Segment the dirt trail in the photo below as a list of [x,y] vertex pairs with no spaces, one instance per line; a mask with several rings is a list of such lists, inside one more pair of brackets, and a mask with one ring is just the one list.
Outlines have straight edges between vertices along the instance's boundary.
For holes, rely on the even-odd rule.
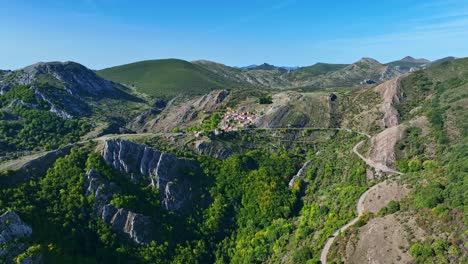
[[[327,263],[327,256],[332,245],[336,237],[342,232],[343,232],[356,223],[359,219],[365,212],[363,204],[369,193],[378,187],[378,183],[370,188],[365,192],[361,195],[357,203],[356,208],[358,213],[357,217],[353,219],[330,236],[325,245],[321,253],[320,261],[324,264]],[[378,163],[366,158],[356,150],[366,141],[364,140],[356,144],[353,148],[353,152],[360,158],[369,166],[379,171],[400,175],[404,174],[388,167],[385,164]],[[364,133],[369,139],[371,137]]]
[[[56,152],[62,148],[41,152],[39,152],[29,155],[20,157],[16,159],[12,160],[8,160],[4,162],[0,163],[0,172],[9,170],[13,170],[15,171],[20,169],[24,166],[30,162],[43,157],[49,154]],[[163,135],[178,136],[182,133],[142,133],[140,134],[113,134],[105,135],[100,137],[82,141],[77,142],[72,144],[67,144],[61,148],[76,145],[83,145],[91,141],[97,141],[101,142],[105,141],[109,139],[122,138],[129,138],[142,136],[159,135]]]
[[[358,216],[339,229],[329,238],[322,251],[320,259],[322,263],[326,263],[328,253],[330,248],[333,243],[336,236],[343,232],[358,221],[359,217],[364,214],[363,203],[367,196],[377,185],[375,185],[362,194],[357,203],[357,208]],[[402,173],[387,167],[387,166],[373,161],[364,157],[356,150],[366,141],[364,140],[356,144],[353,148],[353,152],[361,158],[365,163],[374,168],[383,172],[397,174],[401,175]],[[140,136],[157,135],[159,134],[177,136],[182,134],[180,133],[144,133],[140,134],[128,134],[106,135],[85,141],[78,142],[79,145],[91,141],[105,141],[109,139],[115,138],[136,137]],[[365,133],[345,128],[331,128],[309,127],[303,128],[256,128],[251,130],[259,129],[274,130],[279,130],[283,129],[296,130],[317,129],[330,130],[345,131],[358,134],[366,137],[370,140],[371,136]],[[13,164],[22,163],[24,159],[29,161],[44,155],[49,152],[43,152],[27,157],[23,157],[17,160],[11,161],[9,162]]]
[[[12,160],[8,160],[0,164],[0,172],[8,170],[17,170],[29,162],[35,160],[55,151],[57,150],[53,150],[49,151],[46,151],[35,153],[31,155],[19,157],[18,159]],[[108,139],[123,138],[123,139],[128,138],[144,136],[152,136],[156,135],[169,136],[180,136],[184,133],[173,133],[161,132],[159,133],[148,133],[126,134],[109,134],[105,135],[95,138],[74,143],[75,144],[69,144],[66,146],[77,145],[83,145],[90,141],[97,141],[102,142],[108,140]],[[356,133],[370,138],[370,135],[360,132],[345,128],[337,128],[315,127],[305,127],[301,128],[285,127],[278,127],[276,128],[249,128],[244,130],[303,130],[311,129],[320,130],[327,130],[346,131],[352,133]]]

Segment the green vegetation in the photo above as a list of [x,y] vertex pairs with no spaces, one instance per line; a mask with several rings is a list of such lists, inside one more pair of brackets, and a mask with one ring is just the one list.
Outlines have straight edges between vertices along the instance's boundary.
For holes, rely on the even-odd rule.
[[186,61],[174,59],[167,59],[165,60],[159,60],[143,61],[114,67],[101,70],[97,72],[101,77],[133,87],[139,92],[155,97],[172,97],[180,94],[195,95],[206,93],[214,89],[219,89],[228,87],[230,82],[198,65]]
[[[30,150],[39,148],[52,149],[77,141],[90,129],[90,125],[84,121],[76,119],[70,120],[65,120],[50,112],[48,104],[35,96],[34,91],[27,86],[16,86],[0,97],[0,107],[7,107],[9,115],[13,116],[12,120],[0,120],[0,146],[3,146],[0,152],[22,150]],[[22,102],[10,106],[14,101],[18,102]]]
[[[466,249],[466,245],[462,243],[468,223],[468,201],[466,197],[468,170],[468,128],[465,123],[468,117],[466,109],[468,80],[468,59],[462,59],[451,61],[443,62],[432,67],[427,70],[418,72],[405,78],[402,83],[406,96],[399,109],[404,119],[408,120],[414,117],[414,107],[421,107],[417,115],[424,115],[429,119],[428,136],[421,137],[421,131],[417,129],[410,129],[405,138],[398,147],[401,151],[399,155],[401,159],[397,164],[399,168],[406,172],[405,179],[413,185],[413,193],[401,206],[403,210],[410,210],[421,219],[420,222],[431,223],[433,225],[423,225],[428,231],[429,235],[424,242],[417,242],[411,246],[410,252],[418,263],[444,263],[455,262],[467,257],[459,253]],[[440,233],[449,233],[451,236],[441,236],[447,240],[441,240]]]
[[359,141],[359,137],[355,137],[345,132],[338,132],[335,138],[320,148],[319,154],[309,153],[308,157],[312,162],[312,166],[308,171],[301,188],[304,193],[299,203],[298,214],[291,219],[293,230],[287,238],[287,242],[276,248],[270,260],[274,263],[284,259],[293,263],[315,263],[319,261],[320,253],[329,236],[356,215],[355,206],[357,199],[367,188],[367,184],[365,173],[365,166],[357,156],[348,154],[353,145]]
[[263,96],[259,98],[259,104],[271,104],[272,102],[272,96],[270,95],[266,96]]
[[[213,132],[218,126],[221,121],[222,118],[220,114],[218,113],[214,113],[208,118],[202,121],[203,122],[199,125],[201,126],[192,127],[187,129],[188,132],[195,132],[202,131],[206,133],[207,134]],[[179,129],[174,130],[177,131],[179,131]]]
[[210,191],[213,201],[212,205],[206,211],[202,228],[203,232],[210,236],[217,242],[213,247],[215,251],[215,262],[224,263],[258,263],[266,260],[277,243],[285,243],[277,240],[289,234],[291,227],[286,220],[293,212],[294,205],[298,194],[288,189],[287,184],[288,179],[294,174],[296,170],[294,157],[285,153],[268,155],[255,151],[242,155],[238,155],[221,162],[212,160],[203,162],[209,173],[216,177],[216,182]]
[[393,66],[398,66],[402,68],[410,68],[414,67],[419,68],[423,65],[426,64],[430,64],[426,62],[416,61],[410,61],[398,60],[386,64],[386,65]]
[[383,216],[392,214],[398,212],[400,209],[400,204],[397,202],[392,200],[392,201],[389,202],[386,207],[382,208],[378,214],[378,216]]
[[[320,232],[321,244],[333,230],[353,216],[353,204],[365,187],[358,187],[364,182],[362,165],[354,159],[351,163],[359,166],[344,169],[339,163],[329,163],[329,157],[335,152],[325,152],[324,156],[313,158],[314,165],[304,182],[299,180],[292,189],[288,189],[288,181],[298,170],[297,164],[303,158],[287,152],[272,154],[256,151],[234,156],[224,161],[203,157],[199,159],[208,177],[198,180],[209,193],[209,199],[200,199],[190,212],[175,214],[161,209],[157,192],[143,184],[137,184],[105,164],[100,156],[89,152],[87,148],[73,149],[69,157],[58,159],[43,179],[0,191],[0,212],[10,209],[19,213],[22,219],[40,231],[36,232],[30,242],[35,248],[34,252],[40,251],[51,263],[98,263],[104,260],[125,263],[246,263],[261,263],[290,246],[291,238],[304,236],[312,238],[315,231],[321,230],[320,226],[325,225],[326,231]],[[158,229],[155,241],[145,246],[138,246],[120,239],[100,220],[92,217],[93,196],[85,197],[87,182],[85,174],[90,167],[102,175],[105,180],[114,182],[122,189],[122,193],[114,196],[111,203],[117,207],[124,207],[151,217]],[[294,255],[295,260],[315,257],[321,245],[317,245],[312,249],[300,247]],[[324,205],[313,200],[319,188],[326,188],[325,194],[331,195],[335,197]],[[300,199],[306,187],[310,188],[305,200]],[[340,134],[341,139],[351,140],[349,145],[356,140]],[[337,187],[324,187],[331,182],[337,182]],[[300,219],[299,230],[291,223]],[[358,185],[345,187],[345,183],[353,183]],[[343,169],[349,172],[343,179]],[[336,145],[327,148],[331,151]],[[312,223],[317,226],[310,229]]]
[[[356,203],[359,197],[372,183],[366,179],[366,166],[350,149],[364,137],[347,131],[309,129],[305,130],[260,130],[240,130],[211,138],[209,142],[215,151],[221,149],[234,154],[223,160],[198,155],[191,147],[197,139],[181,136],[176,138],[159,136],[138,139],[146,144],[156,146],[159,150],[197,159],[204,172],[190,174],[194,179],[190,208],[173,213],[161,207],[159,192],[139,175],[132,175],[134,180],[108,166],[91,145],[73,149],[69,155],[56,161],[46,174],[22,184],[0,189],[0,214],[12,209],[34,229],[33,236],[25,242],[29,247],[16,261],[39,253],[50,263],[317,263],[323,246],[330,235],[356,216]],[[425,237],[413,236],[407,249],[418,263],[462,263],[466,259],[468,212],[468,181],[467,115],[468,59],[439,63],[427,70],[412,74],[402,80],[404,98],[398,107],[404,123],[422,115],[427,117],[428,126],[408,129],[396,148],[397,168],[405,173],[400,180],[412,187],[410,196],[398,202],[392,201],[377,214],[364,214],[358,221],[355,228],[365,225],[373,218],[396,214],[400,220],[409,214],[423,231]],[[0,97],[0,148],[7,151],[24,149],[51,148],[78,140],[90,127],[83,121],[62,119],[49,112],[49,106],[36,96],[28,86],[17,86]],[[175,60],[145,62],[103,70],[100,75],[110,74],[141,91],[156,96],[171,96],[186,90],[194,83],[199,86],[189,92],[194,94],[211,90],[211,84],[225,83],[197,65]],[[91,169],[95,170],[105,181],[114,183],[121,191],[109,198],[111,205],[148,216],[155,227],[153,241],[146,245],[138,245],[122,238],[94,214],[95,196],[86,194],[88,183],[86,173]],[[336,124],[349,120],[350,127],[375,132],[381,128],[373,122],[381,119],[366,106],[381,103],[380,96],[369,87],[360,90],[337,92]],[[315,113],[320,98],[328,94],[304,94],[311,109],[302,109],[297,105],[287,121],[302,119],[302,113]],[[265,91],[238,91],[234,104],[251,97],[251,103],[272,101]],[[194,131],[212,132],[218,125],[222,117],[218,112],[207,116]],[[312,162],[306,174],[289,187],[289,181],[306,161]],[[341,259],[340,248],[330,251],[329,259]],[[366,121],[358,114],[368,111],[372,116]],[[337,238],[338,242],[357,229],[351,229]],[[169,72],[162,71],[168,65],[174,68]],[[181,80],[173,81],[175,77],[185,76]],[[14,172],[4,172],[10,176],[14,178]]]
[[331,72],[336,71],[342,69],[347,66],[349,65],[347,64],[337,64],[321,63],[317,63],[311,66],[303,67],[302,67],[293,72],[294,77],[298,79],[310,78],[325,74]]

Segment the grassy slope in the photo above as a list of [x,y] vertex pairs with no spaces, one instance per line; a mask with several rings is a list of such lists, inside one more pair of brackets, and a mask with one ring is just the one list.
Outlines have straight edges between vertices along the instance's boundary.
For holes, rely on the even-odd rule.
[[320,63],[316,63],[315,65],[309,66],[299,68],[295,73],[300,76],[314,77],[317,76],[330,72],[335,71],[342,69],[347,66],[349,65],[347,64],[338,64]]
[[399,61],[394,61],[387,64],[385,65],[392,66],[399,66],[404,68],[419,67],[425,63],[417,62],[413,62],[409,61],[397,60]]
[[[403,150],[406,155],[399,163],[400,170],[406,170],[406,178],[413,186],[413,192],[406,202],[402,204],[403,209],[419,217],[419,223],[432,223],[420,225],[428,234],[424,239],[417,242],[413,242],[410,251],[417,263],[466,263],[468,244],[466,233],[468,222],[468,180],[468,126],[466,121],[468,117],[468,59],[458,59],[456,60],[443,62],[432,67],[425,71],[418,72],[407,77],[402,84],[406,97],[399,110],[404,120],[408,120],[417,115],[424,115],[428,117],[430,125],[428,137],[420,137],[416,132],[416,138],[411,138],[403,143]],[[442,251],[436,246],[441,243],[448,244]],[[424,248],[426,253],[422,254],[414,248]],[[422,168],[417,166],[417,161],[424,162]]]
[[181,93],[188,94],[200,94],[205,93],[214,89],[224,88],[229,86],[229,82],[222,78],[199,66],[186,61],[174,59],[165,59],[163,60],[155,60],[143,61],[114,67],[101,70],[96,73],[101,76],[107,79],[135,87],[140,92],[145,93],[151,96],[160,97],[165,97],[177,95]]

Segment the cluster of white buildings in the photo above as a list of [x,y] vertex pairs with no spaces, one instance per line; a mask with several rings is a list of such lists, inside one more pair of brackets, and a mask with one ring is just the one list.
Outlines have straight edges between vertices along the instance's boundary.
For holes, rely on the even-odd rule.
[[228,108],[226,113],[225,114],[223,119],[220,124],[220,129],[226,132],[233,131],[234,131],[240,128],[244,128],[253,125],[254,121],[257,117],[255,113],[249,112],[236,112],[229,108]]

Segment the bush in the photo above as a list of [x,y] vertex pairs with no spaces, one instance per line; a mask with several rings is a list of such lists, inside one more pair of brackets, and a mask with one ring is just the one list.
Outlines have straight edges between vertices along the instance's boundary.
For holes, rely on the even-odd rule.
[[430,245],[426,244],[423,244],[418,242],[418,243],[413,244],[410,248],[410,254],[414,257],[415,257],[418,262],[421,262],[434,255],[434,252]]
[[437,206],[438,204],[442,203],[444,199],[443,196],[444,187],[440,184],[436,182],[432,182],[434,183],[431,183],[425,187],[421,188],[417,193],[415,197],[415,203],[416,207],[421,208],[433,208]]
[[393,200],[391,201],[390,201],[386,207],[382,208],[378,214],[380,216],[382,216],[392,214],[398,212],[400,209],[400,204],[397,202]]
[[424,170],[428,170],[431,171],[435,169],[436,167],[437,169],[437,165],[434,161],[430,160],[425,160],[427,161],[424,161],[422,165],[424,169]]
[[396,166],[399,171],[404,173],[408,172],[408,162],[405,160],[399,160],[401,161],[396,161]]
[[272,96],[270,95],[266,96],[263,96],[259,98],[259,104],[271,104],[272,102]]
[[422,163],[419,159],[415,158],[417,159],[413,159],[408,162],[408,170],[411,172],[416,172],[422,169]]
[[296,251],[293,256],[293,262],[296,263],[305,263],[310,259],[313,257],[312,252],[312,250],[308,247],[306,246]]
[[432,245],[432,247],[436,254],[445,254],[449,247],[449,243],[445,240],[437,240],[439,241],[435,241]]

